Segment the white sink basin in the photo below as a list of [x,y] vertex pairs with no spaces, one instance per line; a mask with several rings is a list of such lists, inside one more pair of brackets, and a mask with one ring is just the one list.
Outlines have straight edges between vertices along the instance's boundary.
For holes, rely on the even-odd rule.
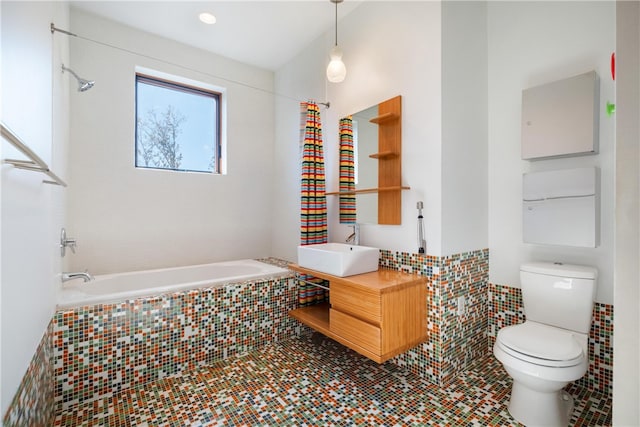
[[298,265],[302,267],[341,277],[349,276],[378,270],[379,249],[370,247],[350,245],[339,243],[325,243],[312,245],[298,246]]

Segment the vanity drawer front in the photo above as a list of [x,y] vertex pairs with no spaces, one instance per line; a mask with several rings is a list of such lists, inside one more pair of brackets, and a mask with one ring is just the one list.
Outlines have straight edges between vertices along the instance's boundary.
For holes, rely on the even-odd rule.
[[380,354],[381,346],[381,332],[380,328],[334,309],[330,309],[330,330],[337,335],[363,348],[376,354]]
[[344,285],[336,286],[332,284],[330,294],[330,302],[333,307],[343,312],[352,314],[361,319],[374,323],[379,324],[381,319],[381,313],[380,294],[375,292],[369,292],[357,287]]

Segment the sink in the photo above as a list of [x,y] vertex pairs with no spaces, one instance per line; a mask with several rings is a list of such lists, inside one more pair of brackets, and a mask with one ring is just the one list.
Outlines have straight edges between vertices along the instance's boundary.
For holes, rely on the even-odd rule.
[[370,247],[351,245],[339,243],[325,243],[312,245],[298,246],[298,265],[302,267],[341,277],[349,276],[378,270],[379,249]]

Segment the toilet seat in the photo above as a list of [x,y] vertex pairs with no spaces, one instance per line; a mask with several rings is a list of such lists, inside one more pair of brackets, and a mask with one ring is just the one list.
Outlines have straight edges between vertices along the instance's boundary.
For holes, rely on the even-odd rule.
[[530,321],[524,323],[503,328],[498,333],[496,344],[506,353],[513,357],[536,365],[561,368],[579,365],[584,361],[584,354],[583,349],[571,333],[561,329]]

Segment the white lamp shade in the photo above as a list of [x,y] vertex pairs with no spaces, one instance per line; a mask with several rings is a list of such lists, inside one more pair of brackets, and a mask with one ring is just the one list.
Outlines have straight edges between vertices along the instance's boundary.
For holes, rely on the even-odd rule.
[[333,83],[337,83],[341,82],[345,79],[346,75],[346,67],[342,60],[342,51],[338,46],[334,46],[330,54],[331,60],[327,67],[327,71],[326,72],[328,80]]

